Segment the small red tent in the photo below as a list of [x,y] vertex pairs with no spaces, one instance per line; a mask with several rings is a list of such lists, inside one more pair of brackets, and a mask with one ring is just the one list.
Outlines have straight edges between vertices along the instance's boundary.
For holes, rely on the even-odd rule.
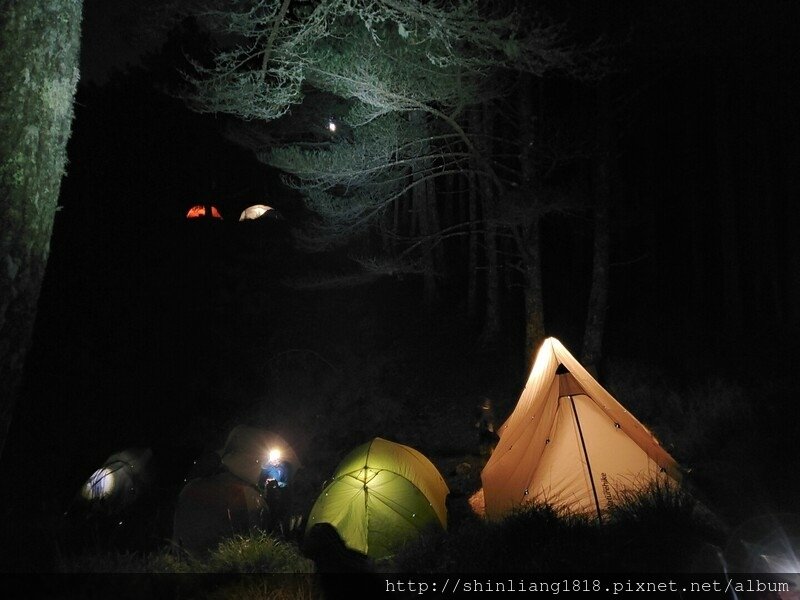
[[[186,215],[187,220],[188,219],[207,217],[206,206],[202,205],[196,205],[189,209]],[[215,206],[211,206],[210,209],[212,218],[222,219],[221,215]]]

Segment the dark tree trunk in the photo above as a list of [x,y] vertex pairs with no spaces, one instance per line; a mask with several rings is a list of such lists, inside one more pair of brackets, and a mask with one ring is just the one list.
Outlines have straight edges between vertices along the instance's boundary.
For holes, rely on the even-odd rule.
[[66,144],[69,137],[73,113],[73,100],[78,77],[78,63],[82,0],[25,0],[3,2],[0,36],[0,166],[0,452],[1,456],[18,396],[25,358],[30,345],[40,291],[49,253],[49,246],[66,157]]
[[485,207],[485,212],[488,216],[486,223],[484,236],[486,260],[485,294],[486,300],[484,325],[481,337],[485,344],[490,345],[496,341],[501,330],[500,279],[497,238],[497,224],[494,218],[494,191],[490,185],[484,192],[488,199],[484,201]]
[[527,228],[528,250],[525,254],[525,279],[524,296],[526,328],[525,353],[526,366],[531,368],[537,349],[546,336],[544,321],[544,310],[541,259],[540,223],[538,219]]
[[[426,188],[427,182],[422,180],[421,173],[415,172],[413,178],[416,184],[412,191],[412,204],[416,222],[418,226],[415,232],[420,238],[427,238],[430,233],[430,227],[427,203],[428,197]],[[429,239],[423,239],[421,246],[422,251],[423,281],[423,300],[426,306],[430,307],[433,303],[436,295],[435,268]]]
[[[441,222],[438,205],[438,187],[436,178],[430,178],[425,182],[426,198],[426,220],[428,231],[428,235],[432,237],[429,246],[434,276],[440,271],[444,260],[443,245],[442,240],[436,238],[442,230]],[[434,293],[438,295],[438,290],[434,287]],[[434,284],[437,281],[434,277]]]
[[608,80],[600,83],[597,93],[598,121],[597,137],[598,141],[598,153],[594,167],[593,252],[592,277],[581,356],[584,363],[590,371],[596,373],[598,365],[602,357],[602,347],[608,304],[610,257],[609,213],[611,198],[611,183],[616,160],[616,132],[613,119],[611,96],[611,91]]
[[[595,201],[594,216],[592,280],[587,309],[587,320],[585,326],[582,350],[581,356],[586,368],[595,373],[602,356],[602,346],[608,303],[610,243],[608,181],[603,185],[598,184]],[[608,178],[607,166],[598,168],[603,174],[598,173],[598,178]]]
[[[436,234],[435,221],[435,190],[432,179],[425,179],[425,167],[427,161],[423,163],[417,162],[412,169],[412,180],[415,184],[412,190],[412,197],[413,209],[418,225],[417,233],[423,240],[421,247],[422,251],[423,277],[423,300],[426,306],[431,307],[437,298],[436,271],[436,262],[432,242],[432,236]],[[411,122],[422,130],[426,129],[426,114],[420,111],[411,112]],[[420,155],[426,155],[428,151],[427,143],[420,146]],[[431,198],[433,198],[433,206],[431,206]]]
[[379,232],[381,240],[381,246],[384,253],[388,256],[395,257],[395,247],[393,242],[393,238],[390,232],[397,232],[397,221],[398,205],[399,201],[395,199],[391,211],[388,211],[383,215],[379,225]]
[[480,233],[478,207],[478,192],[475,174],[470,172],[468,182],[468,220],[470,224],[468,247],[468,263],[467,304],[467,313],[472,320],[478,316],[478,275],[479,237]]
[[[531,366],[536,351],[546,335],[544,320],[544,308],[542,276],[540,226],[541,213],[537,211],[531,221],[517,237],[518,250],[523,259],[525,323],[524,361],[527,367]],[[532,109],[531,95],[532,91],[532,77],[528,74],[521,74],[520,83],[518,110],[519,116],[521,186],[523,193],[528,195],[525,201],[535,205],[538,201],[535,195],[536,183],[536,169],[532,150],[536,142],[535,135],[535,121]],[[540,105],[541,110],[542,81],[539,85]]]
[[[501,326],[500,272],[499,268],[496,194],[494,182],[480,165],[476,165],[476,170],[485,172],[478,177],[482,201],[482,212],[484,219],[484,238],[486,262],[485,291],[485,316],[483,328],[481,335],[481,342],[487,346],[493,345],[499,337]],[[488,161],[492,151],[492,145],[490,141],[494,133],[494,109],[490,104],[485,104],[477,117],[478,121],[475,131],[482,135],[476,146],[484,161]]]

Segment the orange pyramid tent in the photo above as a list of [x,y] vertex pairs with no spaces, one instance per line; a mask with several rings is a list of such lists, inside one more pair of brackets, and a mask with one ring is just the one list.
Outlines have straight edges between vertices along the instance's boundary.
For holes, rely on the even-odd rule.
[[498,519],[527,502],[545,502],[577,513],[596,514],[600,519],[604,510],[612,507],[619,491],[640,489],[659,477],[680,482],[681,473],[677,463],[660,444],[653,434],[592,377],[557,339],[547,338],[539,350],[526,385],[513,412],[499,430],[500,439],[481,474],[487,518]]

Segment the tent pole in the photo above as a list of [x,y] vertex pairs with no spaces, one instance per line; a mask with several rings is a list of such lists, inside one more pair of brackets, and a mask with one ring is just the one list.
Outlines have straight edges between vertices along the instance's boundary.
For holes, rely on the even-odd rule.
[[586,462],[593,493],[599,523],[602,524],[601,510],[598,496],[594,480],[587,450],[580,422],[574,400],[572,395],[567,396],[570,401],[577,426]]

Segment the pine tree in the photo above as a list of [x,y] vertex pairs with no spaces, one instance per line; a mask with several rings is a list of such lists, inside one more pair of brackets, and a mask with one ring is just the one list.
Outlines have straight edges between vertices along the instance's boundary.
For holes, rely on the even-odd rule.
[[78,78],[78,56],[82,10],[82,0],[5,0],[0,9],[0,62],[3,66],[0,76],[0,453],[1,456],[15,407],[26,354],[30,345],[39,295],[49,253],[50,240],[66,158],[66,145],[70,132],[73,113],[73,100]]
[[[345,108],[335,119],[347,125],[348,136],[334,135],[320,145],[301,140],[272,149],[257,141],[260,159],[288,174],[287,182],[300,190],[321,220],[321,227],[307,238],[319,247],[362,240],[361,252],[391,248],[390,255],[361,262],[383,272],[410,271],[424,274],[426,296],[435,296],[431,280],[443,267],[436,251],[446,237],[484,235],[488,265],[499,264],[497,236],[513,216],[524,219],[541,208],[533,194],[519,201],[529,204],[527,210],[502,206],[524,179],[527,157],[522,146],[515,166],[492,156],[493,121],[470,128],[467,108],[484,106],[493,115],[496,101],[509,93],[516,71],[539,76],[549,70],[585,75],[584,54],[561,45],[560,27],[538,24],[526,14],[510,8],[489,12],[488,5],[474,0],[448,2],[332,0],[312,6],[265,0],[241,0],[235,12],[207,11],[204,18],[221,32],[235,35],[236,43],[226,37],[211,66],[197,66],[190,103],[196,110],[228,113],[247,121],[280,119],[311,90],[321,90],[344,100]],[[453,223],[439,217],[437,190],[454,181],[478,188],[471,193],[480,205],[481,220],[477,225],[468,219]],[[499,333],[498,299],[489,293],[487,339]],[[525,239],[517,251],[538,257],[539,249]],[[364,241],[377,229],[383,233],[379,248]],[[496,275],[485,279],[489,292],[499,288]],[[541,285],[527,286],[536,293],[541,307]],[[406,212],[411,216],[406,220],[396,218]],[[320,113],[320,125],[329,117]]]

